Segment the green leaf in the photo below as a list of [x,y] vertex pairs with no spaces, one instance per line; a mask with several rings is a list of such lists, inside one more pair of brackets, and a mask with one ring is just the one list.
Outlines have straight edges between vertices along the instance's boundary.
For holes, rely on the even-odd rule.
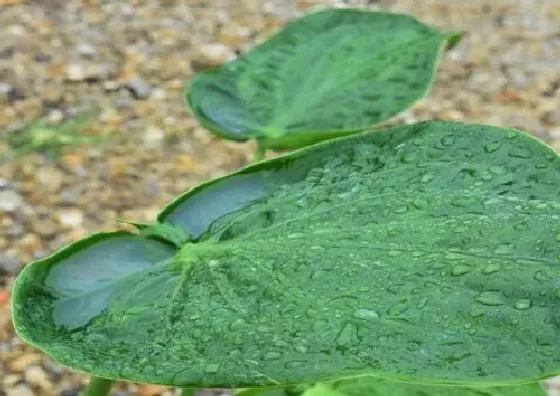
[[345,380],[332,384],[320,384],[303,393],[302,396],[546,396],[547,394],[543,387],[538,383],[523,385],[503,387],[465,387],[421,385],[387,381],[370,377],[364,377],[350,380]]
[[193,238],[181,228],[168,223],[143,223],[133,222],[121,219],[120,222],[134,226],[139,230],[141,235],[158,239],[171,243],[177,247],[181,247]]
[[405,110],[426,93],[432,83],[440,52],[449,38],[452,46],[461,38],[458,34],[446,35],[406,15],[347,9],[330,9],[311,14],[289,24],[279,33],[247,54],[218,68],[203,72],[194,78],[188,89],[187,100],[194,114],[204,127],[224,138],[241,141],[256,138],[265,148],[282,149],[301,147],[312,143],[365,129],[384,121]]
[[499,387],[467,387],[445,386],[422,385],[388,381],[373,377],[366,376],[330,383],[320,383],[308,389],[290,393],[287,389],[278,388],[274,389],[265,388],[261,389],[249,389],[237,392],[235,396],[546,396],[547,394],[543,387],[538,383]]
[[[203,185],[181,196],[161,213],[160,220],[182,228],[196,239],[168,258],[174,250],[166,244],[136,236],[91,240],[26,267],[15,283],[13,302],[14,322],[19,335],[66,365],[103,377],[190,387],[249,387],[318,382],[368,374],[387,379],[432,384],[505,385],[537,380],[560,373],[560,283],[560,157],[549,147],[520,131],[440,121],[400,126],[331,141],[251,166]],[[129,241],[136,243],[132,262],[118,250]],[[72,297],[82,299],[81,310],[60,309]],[[103,285],[116,292],[106,297]]]

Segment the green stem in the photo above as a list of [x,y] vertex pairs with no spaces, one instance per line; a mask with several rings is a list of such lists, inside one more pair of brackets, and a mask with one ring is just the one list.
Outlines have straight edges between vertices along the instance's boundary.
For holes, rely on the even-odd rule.
[[189,388],[183,388],[181,392],[181,396],[195,396],[195,389]]
[[263,160],[265,156],[266,148],[259,143],[258,142],[258,146],[254,156],[253,163]]
[[93,376],[90,381],[87,387],[83,390],[82,396],[108,396],[109,392],[114,381],[112,380],[102,378]]

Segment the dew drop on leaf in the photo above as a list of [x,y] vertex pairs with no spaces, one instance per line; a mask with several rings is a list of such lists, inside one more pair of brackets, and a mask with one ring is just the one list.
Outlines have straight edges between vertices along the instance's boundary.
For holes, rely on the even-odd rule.
[[493,142],[485,145],[484,148],[485,152],[490,153],[492,153],[498,150],[501,146],[502,145],[498,142]]
[[430,182],[434,177],[434,175],[429,173],[424,175],[420,178],[420,180],[423,184],[424,183]]
[[474,308],[469,311],[469,316],[475,318],[481,317],[485,315],[486,311],[480,308]]
[[489,263],[491,264],[486,265],[482,271],[483,274],[488,275],[489,275],[498,271],[499,271],[500,267],[500,265],[496,263]]
[[456,265],[451,271],[451,275],[454,276],[461,276],[465,274],[466,274],[472,270],[472,268],[467,266],[461,265]]
[[515,302],[514,307],[515,308],[519,310],[525,310],[530,308],[531,306],[531,300],[529,299],[520,299]]
[[213,363],[211,364],[207,364],[204,368],[204,372],[208,374],[214,374],[218,372],[219,368],[219,364]]
[[354,312],[353,317],[360,319],[369,320],[374,320],[379,318],[380,317],[379,313],[375,310],[371,309],[359,308]]
[[482,292],[474,298],[475,300],[476,301],[484,305],[493,306],[505,305],[503,300],[502,295],[500,292],[496,291],[484,291],[486,292]]

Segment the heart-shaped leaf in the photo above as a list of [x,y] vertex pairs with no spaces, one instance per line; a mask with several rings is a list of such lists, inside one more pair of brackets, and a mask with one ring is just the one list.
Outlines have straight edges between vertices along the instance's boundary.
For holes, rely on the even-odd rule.
[[236,396],[414,396],[538,396],[546,396],[547,394],[543,387],[537,383],[509,386],[496,387],[442,386],[412,384],[408,383],[388,381],[373,377],[366,376],[329,383],[320,383],[306,390],[292,391],[282,388],[257,388],[242,390],[235,393]]
[[[525,385],[498,387],[462,387],[421,385],[387,381],[370,377],[362,377],[357,379],[345,380],[332,384],[320,384],[302,393],[302,396],[418,396],[546,396],[547,394],[542,386],[537,383]],[[261,396],[256,394],[253,396]]]
[[331,9],[311,14],[287,25],[284,30],[243,56],[218,68],[200,73],[189,86],[187,100],[195,115],[204,126],[219,136],[240,141],[254,138],[260,140],[263,146],[276,149],[293,148],[367,128],[386,120],[403,111],[424,95],[431,85],[440,53],[448,38],[453,46],[461,35],[446,35],[405,15],[347,9]]
[[182,228],[190,241],[180,248],[159,241],[167,233],[157,233],[158,241],[144,235],[112,234],[90,238],[25,268],[15,283],[13,303],[14,323],[19,335],[65,364],[101,377],[193,387],[235,387],[323,381],[368,374],[388,379],[437,384],[503,385],[531,381],[560,373],[560,314],[560,158],[551,148],[520,132],[485,126],[432,122],[397,127],[335,140],[252,166],[198,187],[179,198],[163,211],[159,221]]

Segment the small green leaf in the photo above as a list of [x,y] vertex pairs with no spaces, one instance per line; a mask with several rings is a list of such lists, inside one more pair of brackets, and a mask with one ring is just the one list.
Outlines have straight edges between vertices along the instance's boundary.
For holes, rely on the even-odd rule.
[[248,387],[320,382],[364,375],[425,384],[506,385],[532,381],[560,374],[560,315],[560,157],[549,147],[521,132],[493,127],[442,122],[430,122],[390,128],[327,142],[255,165],[200,186],[176,199],[161,213],[159,221],[180,227],[195,238],[179,249],[139,235],[121,234],[90,238],[25,268],[16,281],[13,298],[14,325],[19,335],[66,365],[105,378],[190,387]]
[[[195,115],[202,125],[217,135],[234,140],[258,139],[263,147],[281,149],[301,147],[318,141],[365,129],[384,121],[405,110],[424,95],[432,83],[439,56],[448,36],[406,15],[347,9],[329,9],[311,14],[287,25],[284,30],[243,56],[218,68],[203,72],[194,78],[188,89],[187,100]],[[452,42],[456,43],[459,35],[451,35]]]

